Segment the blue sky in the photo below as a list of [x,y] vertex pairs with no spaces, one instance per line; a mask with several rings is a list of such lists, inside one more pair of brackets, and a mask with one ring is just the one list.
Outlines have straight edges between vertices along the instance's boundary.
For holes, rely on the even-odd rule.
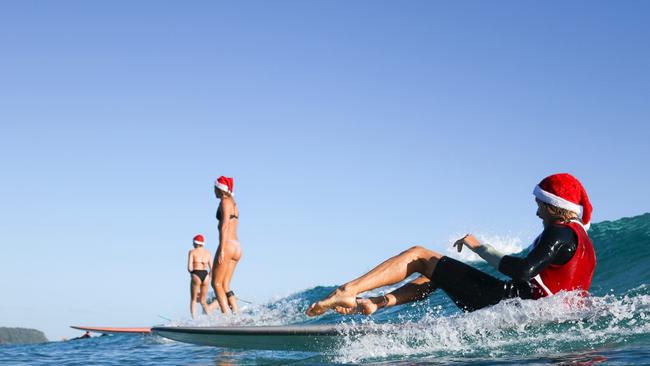
[[217,242],[213,180],[220,175],[233,176],[241,214],[240,237],[245,254],[231,286],[242,297],[259,302],[314,286],[339,284],[410,245],[421,244],[444,252],[456,235],[471,232],[530,240],[540,228],[531,192],[535,184],[547,174],[568,170],[583,181],[594,204],[594,222],[650,212],[649,129],[650,103],[650,6],[647,2],[549,1],[458,2],[294,1],[232,3],[25,1],[0,5],[0,292],[0,325],[42,328],[52,340],[77,333],[66,328],[71,324],[149,325],[159,322],[158,314],[175,318],[187,317],[188,279],[184,264],[193,234],[204,233],[209,251],[215,251]]

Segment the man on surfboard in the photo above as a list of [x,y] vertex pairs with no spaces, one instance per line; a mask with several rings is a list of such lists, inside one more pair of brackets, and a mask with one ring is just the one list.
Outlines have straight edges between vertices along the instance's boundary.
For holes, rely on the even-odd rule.
[[[422,299],[440,287],[462,310],[471,311],[495,304],[509,298],[536,299],[554,294],[560,291],[588,291],[596,263],[595,254],[592,243],[586,232],[590,224],[592,208],[586,192],[581,183],[570,174],[562,173],[546,177],[536,186],[533,192],[538,206],[537,215],[543,222],[544,230],[535,240],[528,255],[523,258],[508,255],[504,255],[486,243],[481,243],[470,233],[453,243],[459,252],[466,246],[512,280],[502,281],[461,262],[419,246],[415,246],[385,261],[364,275],[341,286],[324,299],[313,304],[305,311],[308,316],[320,315],[331,309],[343,314],[358,313],[371,314],[380,308],[398,305]],[[420,277],[387,295],[365,299],[356,298],[360,293],[402,281],[414,273],[419,273]]]

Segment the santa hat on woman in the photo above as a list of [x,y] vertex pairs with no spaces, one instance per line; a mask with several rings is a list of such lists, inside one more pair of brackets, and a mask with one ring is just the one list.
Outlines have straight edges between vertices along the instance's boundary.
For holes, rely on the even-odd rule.
[[534,196],[539,200],[550,205],[578,213],[582,212],[582,221],[586,230],[589,229],[592,211],[592,207],[586,191],[578,179],[567,173],[561,173],[548,176],[541,181],[535,188],[533,192]]
[[199,234],[193,238],[193,244],[200,245],[204,245],[205,242],[204,239],[203,235]]
[[219,189],[232,195],[234,195],[233,191],[234,187],[234,181],[232,177],[230,177],[220,176],[215,182],[215,186]]

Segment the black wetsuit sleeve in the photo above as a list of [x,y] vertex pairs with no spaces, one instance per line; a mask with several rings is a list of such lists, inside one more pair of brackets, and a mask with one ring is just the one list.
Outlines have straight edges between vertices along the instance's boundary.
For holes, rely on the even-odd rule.
[[515,280],[520,280],[525,281],[534,277],[542,271],[550,264],[562,265],[568,262],[573,256],[576,250],[578,241],[577,236],[571,228],[561,225],[552,225],[543,231],[536,246],[530,252],[526,257],[522,258],[507,255],[502,258],[499,264],[499,271]]

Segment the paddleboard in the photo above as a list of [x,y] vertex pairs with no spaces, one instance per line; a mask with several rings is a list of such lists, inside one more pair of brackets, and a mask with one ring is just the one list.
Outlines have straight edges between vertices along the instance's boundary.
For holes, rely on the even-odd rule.
[[139,327],[141,328],[133,327],[99,327],[77,326],[70,326],[71,328],[80,330],[106,334],[151,334],[151,327]]
[[341,342],[344,335],[353,335],[366,333],[365,328],[361,327],[343,327],[339,325],[290,325],[288,326],[252,326],[230,327],[177,327],[163,326],[153,327],[152,332],[157,335],[177,341],[194,344],[227,348],[266,350],[311,351],[322,351],[334,347]]

